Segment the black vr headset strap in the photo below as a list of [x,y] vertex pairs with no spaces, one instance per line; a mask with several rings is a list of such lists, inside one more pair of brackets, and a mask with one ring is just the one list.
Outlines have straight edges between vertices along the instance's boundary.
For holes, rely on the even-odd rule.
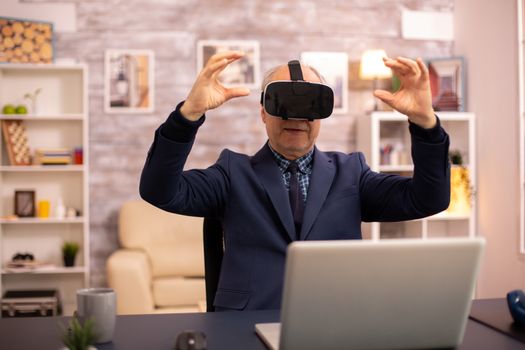
[[[304,81],[300,63],[298,60],[292,60],[288,62],[288,66],[290,74],[291,80],[294,81]],[[288,118],[283,117],[282,119],[287,120]]]
[[[294,81],[304,81],[300,62],[297,60],[292,60],[288,62],[288,66],[290,74],[291,80]],[[264,92],[265,91],[261,92],[260,104],[264,107]],[[309,119],[309,121],[313,121],[313,119]],[[283,118],[285,120],[289,118]]]
[[293,60],[288,62],[288,65],[290,73],[291,79],[293,81],[298,81],[296,80],[304,81],[300,63],[298,60]]
[[[290,71],[291,80],[294,81],[304,81],[300,62],[297,60],[293,60],[288,62],[289,71]],[[313,121],[313,119],[308,119],[309,121]]]
[[[291,79],[292,81],[296,81],[298,80],[302,81],[304,80],[301,68],[300,62],[297,60],[292,60],[288,62],[288,63]],[[264,92],[265,91],[261,92],[260,103],[263,107],[264,105]]]

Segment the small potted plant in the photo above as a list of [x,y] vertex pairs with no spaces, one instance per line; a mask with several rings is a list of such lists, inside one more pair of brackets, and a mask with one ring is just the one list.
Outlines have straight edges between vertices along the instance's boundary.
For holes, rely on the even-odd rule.
[[75,242],[65,242],[62,246],[62,252],[64,264],[64,266],[69,267],[71,267],[75,265],[75,261],[76,255],[79,249],[79,244]]
[[95,342],[94,325],[94,319],[89,319],[83,322],[79,321],[76,311],[67,328],[61,325],[63,332],[61,340],[63,344],[67,350],[96,350],[96,348],[91,345]]

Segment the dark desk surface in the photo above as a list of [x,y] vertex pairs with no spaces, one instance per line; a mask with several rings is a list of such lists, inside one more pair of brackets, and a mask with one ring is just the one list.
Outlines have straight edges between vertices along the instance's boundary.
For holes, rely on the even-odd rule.
[[481,299],[483,300],[478,300],[472,305],[470,313],[470,318],[488,327],[501,332],[518,340],[523,343],[525,343],[525,328],[514,323],[508,308],[506,299]]
[[[203,331],[207,336],[209,350],[220,349],[266,349],[254,332],[254,324],[261,322],[276,322],[279,317],[279,311],[266,311],[224,312],[216,313],[148,315],[118,316],[116,329],[113,343],[98,344],[96,348],[100,350],[111,349],[123,349],[127,350],[142,349],[172,349],[176,335],[184,330],[193,329]],[[61,349],[58,323],[67,321],[66,317],[49,317],[47,318],[34,318],[0,319],[0,349]],[[458,349],[524,349],[525,345],[516,340],[469,318],[464,341]]]

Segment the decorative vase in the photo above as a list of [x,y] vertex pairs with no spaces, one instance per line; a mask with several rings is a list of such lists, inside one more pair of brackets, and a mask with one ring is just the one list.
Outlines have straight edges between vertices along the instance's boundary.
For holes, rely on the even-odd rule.
[[69,256],[63,256],[64,266],[67,267],[73,267],[75,264],[75,257],[77,256],[71,256],[67,255]]
[[38,115],[40,111],[39,110],[38,105],[36,99],[33,99],[31,102],[31,114],[36,115]]
[[451,193],[450,202],[449,206],[446,211],[451,214],[466,215],[470,215],[471,203],[470,183],[469,170],[465,167],[456,165],[452,165],[450,175],[451,173]]

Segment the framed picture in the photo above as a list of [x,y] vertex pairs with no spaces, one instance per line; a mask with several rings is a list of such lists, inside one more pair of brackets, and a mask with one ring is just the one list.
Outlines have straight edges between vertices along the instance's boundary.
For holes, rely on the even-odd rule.
[[54,51],[53,38],[53,24],[49,22],[31,20],[6,17],[0,17],[0,62],[19,63],[49,63],[53,62]]
[[35,217],[35,190],[15,190],[14,199],[14,214],[19,217]]
[[104,108],[106,113],[151,113],[154,109],[154,53],[150,50],[112,50],[105,51],[105,83]]
[[219,80],[227,87],[245,87],[251,89],[260,89],[260,63],[259,42],[250,40],[227,41],[223,40],[203,40],[198,42],[197,47],[197,70],[200,71],[204,66],[210,57],[216,53],[228,50],[239,50],[245,52],[245,56],[229,65],[219,76]]
[[334,93],[334,114],[339,114],[346,113],[348,109],[348,55],[343,52],[303,52],[301,55],[301,59],[302,63],[306,64],[316,69],[326,80],[326,84],[330,86]]
[[465,87],[465,70],[464,59],[461,57],[444,58],[432,59],[427,60],[429,71],[433,106],[436,111],[464,111],[466,103],[465,98],[466,94]]

